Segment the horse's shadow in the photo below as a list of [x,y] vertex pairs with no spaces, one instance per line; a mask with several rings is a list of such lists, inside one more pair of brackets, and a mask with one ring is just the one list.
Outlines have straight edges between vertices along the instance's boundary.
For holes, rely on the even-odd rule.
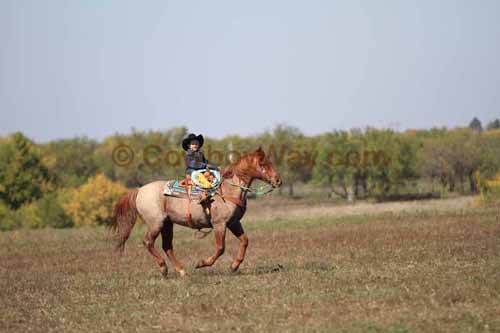
[[273,262],[259,265],[255,267],[239,269],[237,272],[233,272],[229,269],[215,268],[210,268],[202,270],[195,270],[191,272],[191,276],[194,275],[202,277],[207,277],[250,276],[256,276],[272,274],[277,274],[288,273],[296,271],[321,272],[330,272],[332,273],[339,268],[332,263],[324,261],[310,261],[312,262],[307,262],[301,265],[297,265],[292,263],[281,263]]

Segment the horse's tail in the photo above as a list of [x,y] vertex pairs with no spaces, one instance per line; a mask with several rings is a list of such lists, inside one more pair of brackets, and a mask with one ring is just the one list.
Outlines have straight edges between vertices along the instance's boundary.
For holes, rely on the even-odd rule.
[[110,226],[111,230],[116,233],[117,240],[116,249],[123,252],[125,243],[129,237],[134,226],[137,218],[138,213],[136,206],[136,200],[138,192],[138,189],[133,189],[135,190],[130,191],[119,198],[114,208],[114,213],[112,218],[112,222]]

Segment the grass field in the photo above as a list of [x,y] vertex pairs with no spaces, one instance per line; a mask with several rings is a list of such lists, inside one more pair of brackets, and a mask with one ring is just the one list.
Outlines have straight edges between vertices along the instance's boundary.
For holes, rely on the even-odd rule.
[[0,331],[234,331],[356,331],[365,332],[450,331],[500,331],[500,218],[498,208],[473,208],[469,198],[447,201],[330,207],[326,205],[297,201],[252,204],[245,226],[250,238],[249,252],[239,274],[230,273],[229,266],[237,248],[237,241],[231,236],[227,237],[227,252],[212,269],[194,270],[194,264],[214,251],[212,235],[202,240],[194,239],[192,231],[177,227],[174,242],[178,257],[187,265],[189,276],[183,279],[171,272],[164,279],[140,242],[144,227],[138,225],[127,245],[125,256],[120,258],[113,253],[104,228],[21,230],[0,234]]

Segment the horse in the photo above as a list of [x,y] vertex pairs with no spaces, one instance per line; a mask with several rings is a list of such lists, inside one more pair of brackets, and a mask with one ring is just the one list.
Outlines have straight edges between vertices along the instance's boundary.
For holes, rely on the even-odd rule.
[[181,276],[186,276],[184,266],[175,256],[173,246],[173,230],[174,224],[194,229],[213,228],[216,244],[214,254],[206,259],[198,261],[195,269],[212,266],[225,251],[225,237],[227,228],[239,241],[239,250],[230,267],[231,271],[236,272],[244,260],[249,241],[241,223],[247,207],[247,194],[254,180],[259,179],[271,185],[273,189],[279,187],[282,182],[279,175],[273,168],[271,161],[265,156],[265,152],[260,147],[254,151],[243,156],[237,161],[222,169],[221,173],[222,179],[216,193],[208,203],[209,207],[209,215],[204,205],[190,199],[164,195],[163,191],[166,181],[155,181],[138,188],[132,190],[120,197],[115,205],[111,226],[117,238],[117,248],[123,252],[125,244],[130,235],[138,215],[148,228],[143,240],[143,244],[156,261],[162,274],[166,276],[168,272],[167,263],[155,246],[155,241],[160,234],[162,238],[162,248],[174,269]]

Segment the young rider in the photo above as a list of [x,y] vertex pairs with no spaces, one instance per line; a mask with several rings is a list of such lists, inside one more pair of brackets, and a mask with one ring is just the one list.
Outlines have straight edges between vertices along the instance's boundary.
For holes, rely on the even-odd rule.
[[[205,169],[207,170],[212,169],[217,170],[218,167],[209,163],[200,149],[203,145],[204,141],[203,135],[197,135],[190,133],[182,142],[182,146],[186,153],[185,158],[186,168],[185,172],[186,174],[186,189],[190,198],[191,190],[190,185],[192,184],[191,179],[191,175],[193,171]],[[197,175],[199,177],[198,181],[203,184],[207,184],[210,182],[206,179],[209,175],[205,175],[201,173]]]

